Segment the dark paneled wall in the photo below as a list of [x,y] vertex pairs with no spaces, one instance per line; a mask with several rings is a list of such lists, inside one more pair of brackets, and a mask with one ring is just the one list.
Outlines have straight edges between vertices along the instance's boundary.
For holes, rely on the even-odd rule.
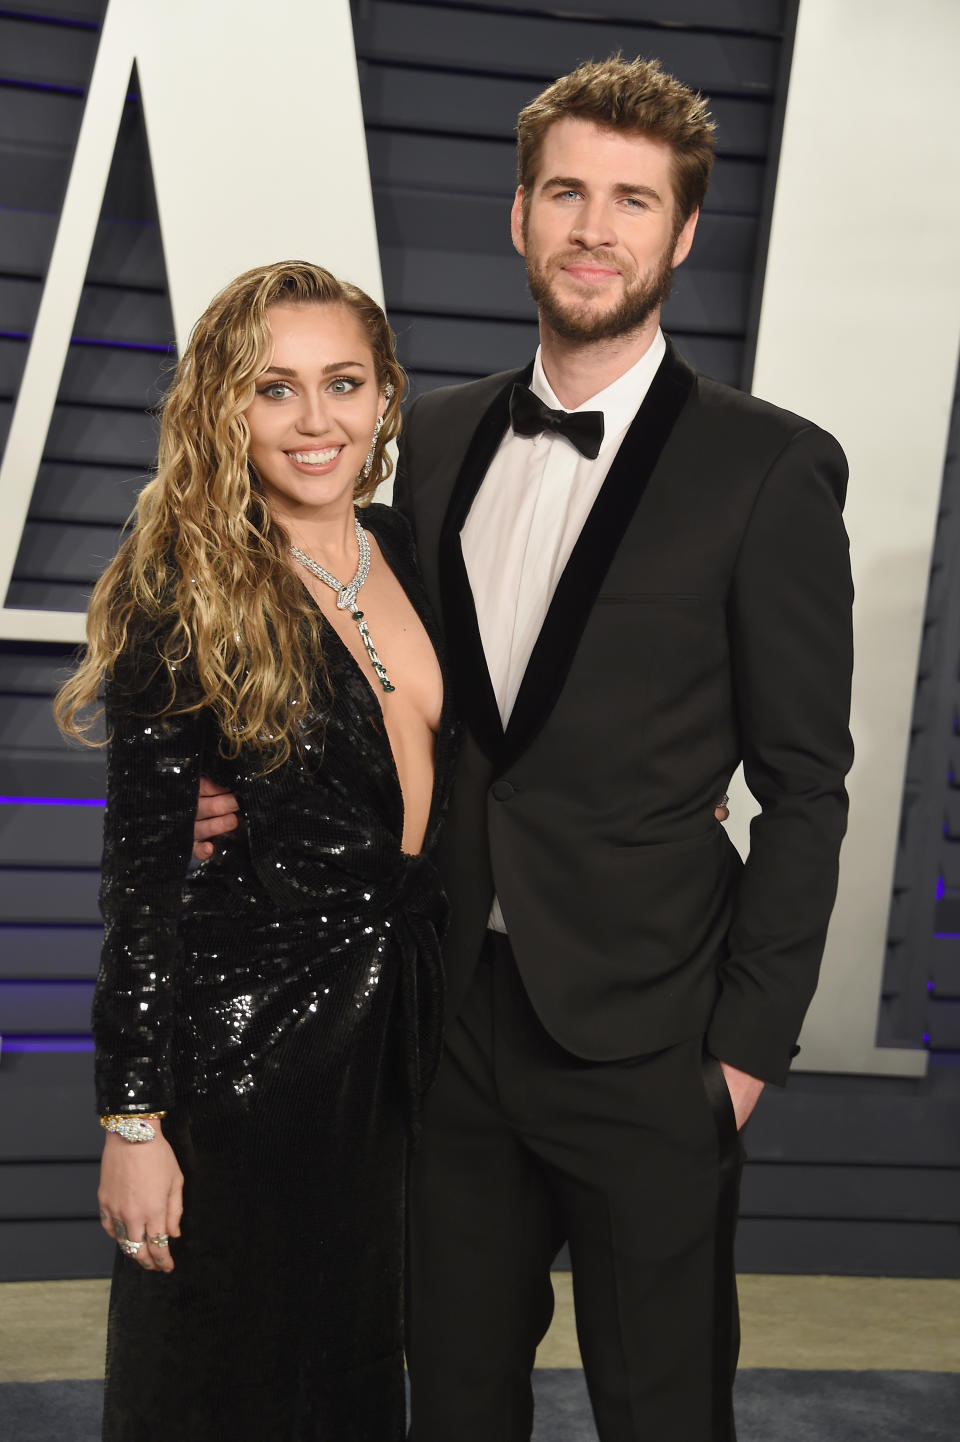
[[[515,182],[513,128],[516,113],[553,75],[614,50],[658,55],[667,67],[709,94],[718,126],[718,164],[693,255],[681,271],[666,322],[687,356],[704,371],[734,383],[749,376],[764,219],[791,7],[769,0],[578,0],[574,18],[548,2],[354,0],[355,33],[388,307],[415,390],[513,365],[536,345],[534,314],[509,238],[507,213]],[[92,1117],[88,1012],[100,936],[96,901],[103,760],[67,750],[53,727],[48,704],[68,656],[64,647],[0,643],[0,795],[0,885],[0,1278],[104,1274],[112,1254],[93,1217],[99,1131]],[[830,1270],[932,1275],[960,1273],[957,1227],[959,1104],[954,1071],[944,1066],[927,1083],[796,1077],[787,1092],[766,1097],[750,1132],[740,1262],[757,1270]],[[149,413],[172,363],[172,330],[150,172],[134,74],[81,307],[8,604],[80,609],[152,460],[156,429]],[[0,417],[5,427],[21,375],[71,160],[104,6],[96,0],[35,0],[0,10]],[[926,980],[901,967],[900,992],[926,1005]]]

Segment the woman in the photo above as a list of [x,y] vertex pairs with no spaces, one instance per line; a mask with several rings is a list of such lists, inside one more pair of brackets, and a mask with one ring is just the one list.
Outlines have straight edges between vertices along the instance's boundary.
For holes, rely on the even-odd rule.
[[[110,1305],[104,1435],[110,1442],[267,1441],[386,1442],[404,1436],[401,1273],[405,1139],[437,1057],[439,1018],[437,932],[443,909],[429,853],[450,768],[452,738],[432,632],[404,521],[383,505],[357,511],[391,468],[384,444],[398,431],[402,377],[383,312],[362,292],[313,265],[292,262],[252,270],[225,288],[197,323],[163,409],[157,476],[141,494],[133,529],[93,593],[84,662],[57,699],[60,724],[73,736],[104,681],[109,742],[102,904],[107,929],[94,1007],[98,1104],[106,1130],[99,1199],[104,1228],[119,1243]],[[201,771],[240,796],[247,826],[184,884]]]

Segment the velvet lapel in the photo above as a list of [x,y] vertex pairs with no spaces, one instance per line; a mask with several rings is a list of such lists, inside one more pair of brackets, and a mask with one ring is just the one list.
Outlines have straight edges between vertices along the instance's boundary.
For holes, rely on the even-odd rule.
[[516,759],[542,727],[558,699],[590,613],[611,562],[645,490],[663,448],[694,385],[696,375],[668,342],[668,348],[645,399],[627,432],[559,580],[524,675],[497,760],[504,766]]
[[481,418],[466,450],[441,529],[439,551],[439,582],[447,640],[449,665],[461,711],[481,749],[495,763],[503,747],[504,732],[480,636],[474,601],[463,558],[460,533],[483,478],[509,424],[509,396],[515,380],[530,381],[532,364],[510,376]]

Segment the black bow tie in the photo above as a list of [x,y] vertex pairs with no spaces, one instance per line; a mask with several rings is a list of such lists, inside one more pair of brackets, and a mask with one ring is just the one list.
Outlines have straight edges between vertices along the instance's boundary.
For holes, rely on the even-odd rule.
[[586,459],[596,459],[602,443],[604,431],[603,411],[570,412],[549,408],[526,386],[518,382],[513,385],[509,404],[511,424],[515,434],[531,437],[547,430],[563,435]]

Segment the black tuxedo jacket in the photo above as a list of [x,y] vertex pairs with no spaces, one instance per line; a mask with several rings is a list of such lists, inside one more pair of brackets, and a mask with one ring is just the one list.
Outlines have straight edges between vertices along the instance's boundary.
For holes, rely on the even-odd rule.
[[[542,1023],[563,1047],[588,1060],[623,1059],[703,1034],[715,1056],[761,1078],[782,1083],[817,979],[846,819],[845,775],[853,758],[848,723],[852,654],[849,549],[841,517],[848,468],[836,440],[805,420],[693,373],[670,345],[648,394],[630,427],[561,577],[504,733],[488,675],[458,535],[508,422],[509,391],[531,368],[425,394],[413,404],[405,428],[394,499],[413,523],[427,589],[440,613],[466,737],[438,858],[453,910],[446,952],[449,1017],[455,1015],[473,973],[496,888],[523,981]],[[763,812],[752,825],[750,858],[745,867],[712,813],[740,760]]]

